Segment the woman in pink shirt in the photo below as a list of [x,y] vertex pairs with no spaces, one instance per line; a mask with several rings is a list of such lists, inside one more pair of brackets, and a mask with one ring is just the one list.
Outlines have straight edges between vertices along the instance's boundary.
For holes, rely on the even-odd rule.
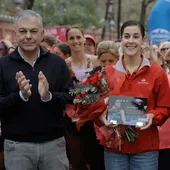
[[[78,132],[75,122],[76,124],[77,119],[71,119],[67,117],[66,120],[66,136],[67,144],[68,156],[70,163],[71,166],[73,170],[86,170],[90,168],[90,170],[104,170],[104,152],[103,148],[100,144],[99,146],[99,141],[97,140],[92,121],[87,122]],[[83,31],[80,27],[74,26],[72,27],[71,27],[67,30],[66,35],[67,42],[70,47],[71,51],[71,57],[69,57],[66,61],[70,70],[71,71],[74,82],[75,87],[79,85],[85,77],[85,72],[87,68],[92,68],[96,66],[97,66],[97,57],[93,56],[93,57],[88,54],[87,55],[84,51],[84,45],[86,40]]]

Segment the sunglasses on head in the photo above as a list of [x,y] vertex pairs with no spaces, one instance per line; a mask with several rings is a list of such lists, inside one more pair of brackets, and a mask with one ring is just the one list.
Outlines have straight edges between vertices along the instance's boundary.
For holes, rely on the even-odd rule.
[[168,48],[162,48],[161,51],[169,50],[169,46]]

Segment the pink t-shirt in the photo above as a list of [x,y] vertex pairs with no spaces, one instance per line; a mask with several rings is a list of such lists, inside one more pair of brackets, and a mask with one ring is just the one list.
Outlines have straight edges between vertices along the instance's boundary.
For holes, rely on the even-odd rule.
[[[78,81],[79,79],[79,83],[77,83],[77,85],[74,81],[74,85],[75,87],[79,84],[81,84],[82,81],[85,77],[85,72],[87,68],[87,66],[85,65],[77,66],[72,63],[71,63],[71,67],[74,72],[77,79]],[[90,68],[94,67],[93,66],[93,64],[91,60],[90,62]],[[71,57],[66,60],[70,60],[70,62],[72,61]]]
[[[77,79],[78,80],[80,81],[77,83],[74,82],[74,87],[76,87],[80,84],[81,84],[82,81],[85,77],[85,72],[87,68],[87,66],[85,65],[77,66],[71,63],[71,67],[74,72]],[[90,60],[90,68],[94,67],[93,66],[92,62]],[[72,122],[74,122],[78,121],[78,119],[72,119]],[[71,62],[71,57],[70,60]]]
[[78,84],[81,84],[82,81],[85,77],[85,72],[87,68],[85,65],[77,66],[76,66],[72,64],[72,68],[75,73],[76,78],[80,81],[78,82],[80,83],[74,84],[75,88]]

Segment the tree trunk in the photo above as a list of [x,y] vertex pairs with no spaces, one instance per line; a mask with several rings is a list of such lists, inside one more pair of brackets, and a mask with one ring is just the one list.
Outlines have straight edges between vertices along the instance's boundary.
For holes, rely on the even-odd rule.
[[117,21],[117,40],[120,39],[120,29],[121,15],[121,0],[118,0],[118,8]]
[[146,9],[150,3],[154,1],[155,0],[149,0],[145,1],[147,0],[142,0],[141,8],[140,21],[144,26],[145,22],[146,10]]
[[31,0],[27,1],[29,0],[24,0],[24,9],[32,9],[34,4],[34,1],[36,0]]
[[145,0],[142,0],[141,8],[140,21],[142,25],[143,23],[143,26],[145,21],[146,7]]
[[108,21],[107,22],[108,12],[109,4],[109,0],[107,0],[106,5],[105,17],[105,21],[104,25],[102,29],[102,33],[101,38],[103,40],[105,35],[106,27],[106,25]]

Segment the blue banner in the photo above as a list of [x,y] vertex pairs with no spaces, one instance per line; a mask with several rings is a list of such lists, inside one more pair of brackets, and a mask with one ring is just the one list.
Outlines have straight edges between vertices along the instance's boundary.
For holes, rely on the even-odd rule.
[[162,41],[170,41],[170,0],[157,0],[157,1],[152,8],[149,15],[148,20],[148,39],[149,43],[151,40],[153,43],[158,44]]

